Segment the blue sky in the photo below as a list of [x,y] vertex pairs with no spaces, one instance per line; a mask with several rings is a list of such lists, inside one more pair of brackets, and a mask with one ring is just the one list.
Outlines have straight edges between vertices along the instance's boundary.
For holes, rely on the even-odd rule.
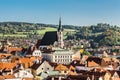
[[54,24],[58,24],[58,21],[60,14],[62,18],[62,24],[79,25],[90,25],[94,24],[95,25],[98,23],[108,23],[113,25],[117,25],[120,26],[120,0],[0,0],[0,22],[14,21],[21,22],[26,22],[41,23]]

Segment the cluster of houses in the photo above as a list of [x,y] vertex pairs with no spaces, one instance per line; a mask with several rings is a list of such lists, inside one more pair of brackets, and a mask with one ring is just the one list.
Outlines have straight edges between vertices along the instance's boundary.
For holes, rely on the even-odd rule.
[[[81,56],[80,50],[77,52],[76,53],[66,47],[64,42],[63,40],[62,29],[63,31],[61,24],[61,18],[59,21],[59,26],[58,31],[56,31],[46,32],[42,39],[40,40],[38,40],[37,44],[32,44],[26,49],[18,47],[11,47],[7,45],[8,46],[1,47],[0,51],[2,51],[0,54],[0,80],[120,80],[120,61],[114,57],[109,57],[108,58],[107,53],[104,52],[103,55],[99,54],[101,55],[91,56],[83,55]],[[88,42],[84,41],[81,41],[82,44],[86,43],[86,46]]]
[[[27,55],[24,57],[20,57],[20,56],[7,53],[5,54],[1,53],[0,56],[0,80],[120,80],[120,64],[119,60],[115,58],[111,58],[107,57],[103,58],[92,56],[88,56],[84,55],[81,59],[72,58],[72,59],[70,62],[67,60],[69,63],[66,62],[65,64],[64,59],[65,58],[61,58],[59,59],[64,61],[56,62],[58,61],[52,61],[45,59],[43,53],[40,52],[40,50],[35,49],[32,53],[31,55]],[[67,56],[65,59],[68,59]]]

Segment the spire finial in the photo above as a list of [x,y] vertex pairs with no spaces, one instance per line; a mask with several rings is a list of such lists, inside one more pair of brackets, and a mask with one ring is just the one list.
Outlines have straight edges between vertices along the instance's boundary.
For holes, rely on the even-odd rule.
[[59,24],[58,31],[61,31],[59,30],[63,31],[62,30],[61,20],[61,15],[59,19]]

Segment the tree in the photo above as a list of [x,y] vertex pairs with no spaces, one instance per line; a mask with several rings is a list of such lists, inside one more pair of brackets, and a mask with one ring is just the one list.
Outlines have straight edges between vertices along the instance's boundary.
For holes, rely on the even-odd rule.
[[81,54],[90,56],[91,54],[91,53],[85,50],[85,51]]

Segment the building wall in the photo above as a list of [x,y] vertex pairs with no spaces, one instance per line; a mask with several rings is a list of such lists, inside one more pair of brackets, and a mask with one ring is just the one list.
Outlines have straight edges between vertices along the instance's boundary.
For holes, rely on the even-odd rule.
[[44,61],[36,71],[37,76],[40,72],[46,72],[54,70],[54,68],[46,61]]
[[20,78],[18,77],[23,78],[33,78],[33,76],[31,72],[31,70],[23,70],[19,71],[20,72],[13,74],[16,76],[14,77]]
[[40,50],[35,50],[32,55],[33,56],[41,56],[42,55]]
[[45,53],[43,53],[42,56],[44,59],[50,62],[52,62],[53,56],[53,54]]
[[53,57],[52,62],[54,62],[64,64],[70,64],[68,63],[72,62],[73,58],[71,54],[54,54]]

